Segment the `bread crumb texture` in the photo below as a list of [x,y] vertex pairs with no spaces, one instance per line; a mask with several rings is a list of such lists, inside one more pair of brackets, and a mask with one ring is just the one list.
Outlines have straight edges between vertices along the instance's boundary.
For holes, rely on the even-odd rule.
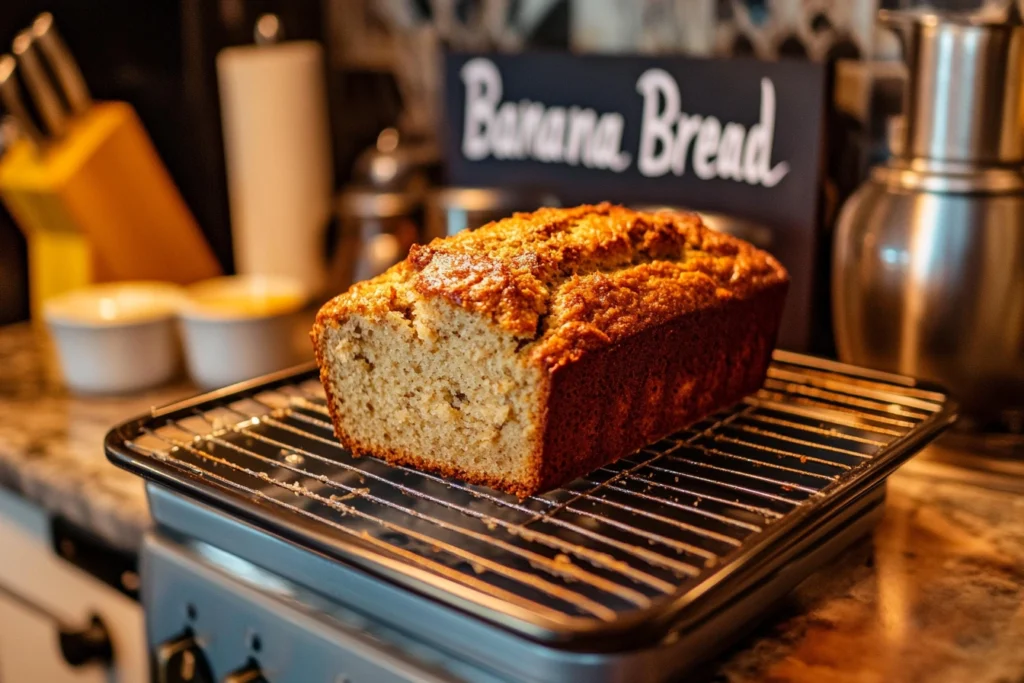
[[[692,315],[751,299],[768,290],[784,290],[789,276],[772,256],[736,238],[707,229],[696,214],[639,212],[608,204],[524,213],[421,246],[414,246],[406,259],[380,276],[357,284],[322,307],[311,334],[338,439],[358,455],[370,455],[524,495],[558,482],[545,481],[545,431],[560,427],[548,423],[553,376],[597,351],[613,351],[625,341]],[[568,477],[580,468],[559,466],[553,469]],[[771,346],[776,329],[765,329]],[[693,377],[679,377],[678,382],[693,384]],[[643,354],[631,362],[643,365]]]

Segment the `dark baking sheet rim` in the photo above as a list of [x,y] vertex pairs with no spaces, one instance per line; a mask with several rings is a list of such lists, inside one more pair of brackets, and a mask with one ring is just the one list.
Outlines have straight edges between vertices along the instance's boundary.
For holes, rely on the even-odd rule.
[[778,570],[809,547],[830,526],[884,482],[892,472],[956,420],[957,406],[941,387],[928,382],[791,352],[775,351],[775,361],[939,394],[942,407],[863,465],[832,483],[820,497],[810,499],[746,542],[735,555],[705,576],[700,582],[611,621],[577,617],[549,619],[521,609],[451,579],[413,567],[396,556],[387,555],[357,538],[342,538],[325,532],[318,521],[278,508],[270,508],[256,499],[157,457],[134,450],[128,443],[157,420],[182,418],[226,400],[316,377],[315,365],[307,364],[153,409],[150,414],[127,421],[111,430],[104,441],[106,455],[114,465],[242,520],[304,550],[315,552],[535,641],[555,647],[588,652],[628,651],[695,628],[719,607],[737,599],[756,582]]

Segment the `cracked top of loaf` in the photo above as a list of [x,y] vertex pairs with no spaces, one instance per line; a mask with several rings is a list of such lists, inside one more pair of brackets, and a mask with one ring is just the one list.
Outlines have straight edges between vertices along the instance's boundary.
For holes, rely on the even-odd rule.
[[697,214],[668,212],[647,213],[605,203],[567,208],[546,208],[493,222],[480,228],[412,247],[406,259],[376,278],[358,283],[326,305],[318,316],[318,326],[359,314],[371,319],[396,311],[408,313],[415,298],[439,298],[487,317],[522,341],[521,351],[551,369],[575,360],[587,350],[601,347],[673,318],[788,281],[788,275],[776,258],[740,239],[708,229]]

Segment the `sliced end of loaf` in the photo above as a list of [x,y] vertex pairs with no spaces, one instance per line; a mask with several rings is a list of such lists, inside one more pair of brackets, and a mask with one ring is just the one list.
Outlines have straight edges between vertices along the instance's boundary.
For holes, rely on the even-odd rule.
[[545,373],[518,354],[516,337],[487,320],[441,300],[409,299],[409,304],[346,313],[342,316],[322,315],[312,334],[338,438],[357,455],[368,455],[516,493],[532,491],[537,485],[548,386]]

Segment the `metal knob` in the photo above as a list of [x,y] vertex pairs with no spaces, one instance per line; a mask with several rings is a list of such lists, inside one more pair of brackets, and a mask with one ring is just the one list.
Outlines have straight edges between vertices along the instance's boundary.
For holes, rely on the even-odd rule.
[[74,667],[78,667],[90,664],[109,665],[113,660],[113,648],[108,630],[102,620],[97,616],[93,616],[85,629],[71,631],[62,629],[59,633],[59,643],[62,654],[67,663]]
[[255,663],[251,663],[242,668],[230,673],[223,679],[223,683],[267,683],[267,679],[262,674],[259,668]]
[[157,683],[215,683],[209,664],[201,648],[191,634],[186,634],[178,638],[167,642],[159,646],[156,653],[155,673]]

